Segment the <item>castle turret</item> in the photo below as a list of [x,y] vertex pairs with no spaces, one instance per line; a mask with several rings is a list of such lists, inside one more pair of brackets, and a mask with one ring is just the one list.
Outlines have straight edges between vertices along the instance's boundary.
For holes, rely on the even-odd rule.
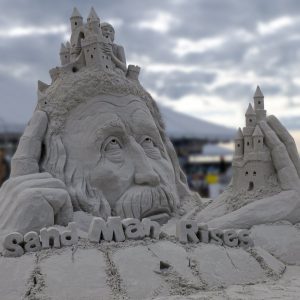
[[235,157],[242,157],[244,153],[244,137],[241,128],[239,128],[237,132],[236,136],[234,140],[235,140]]
[[70,48],[66,47],[65,46],[62,42],[61,47],[59,55],[60,54],[61,65],[65,65],[69,63],[70,63]]
[[257,118],[257,121],[261,121],[266,119],[266,111],[264,108],[264,96],[261,91],[259,86],[257,86],[255,93],[253,97],[254,101],[254,106]]
[[138,66],[133,65],[129,65],[127,70],[126,77],[133,80],[138,80],[139,75],[140,71],[140,67]]
[[83,25],[83,19],[81,15],[77,9],[78,8],[74,7],[71,17],[70,16],[71,28],[72,32],[73,32],[79,27]]
[[88,26],[90,30],[97,34],[100,33],[100,19],[95,11],[93,7],[92,6],[89,15],[87,19]]
[[245,115],[246,119],[246,127],[252,127],[254,128],[256,124],[256,115],[251,104],[249,104],[248,108]]
[[249,104],[248,108],[245,115],[246,119],[246,127],[243,128],[244,142],[244,153],[248,153],[253,151],[253,141],[252,136],[256,123],[256,117],[255,113],[251,104]]
[[259,126],[257,125],[255,128],[254,132],[252,136],[253,136],[253,147],[255,152],[263,151],[263,134]]

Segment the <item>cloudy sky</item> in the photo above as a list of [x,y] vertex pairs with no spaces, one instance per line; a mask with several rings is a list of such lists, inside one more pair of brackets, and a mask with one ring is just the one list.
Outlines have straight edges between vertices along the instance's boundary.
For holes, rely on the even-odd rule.
[[68,39],[70,32],[69,19],[73,6],[77,6],[83,17],[87,17],[91,4],[95,7],[101,21],[110,21],[116,29],[116,42],[124,46],[128,62],[142,66],[141,82],[159,102],[172,107],[177,110],[211,121],[234,127],[242,125],[244,112],[258,83],[265,95],[265,101],[268,112],[279,116],[290,129],[300,129],[300,0],[150,0],[101,0],[97,1],[37,0],[0,0],[0,82],[1,100],[0,118],[6,122],[23,123],[29,119],[36,104],[37,79],[50,83],[48,70],[59,64],[59,54],[60,43]]

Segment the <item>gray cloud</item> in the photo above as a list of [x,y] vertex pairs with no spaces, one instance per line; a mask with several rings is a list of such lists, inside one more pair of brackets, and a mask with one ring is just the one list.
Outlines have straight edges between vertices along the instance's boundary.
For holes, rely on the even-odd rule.
[[[262,83],[263,92],[270,97],[278,95],[282,97],[287,108],[299,105],[297,98],[300,92],[299,86],[294,81],[294,77],[299,77],[300,45],[300,8],[298,0],[276,0],[268,1],[254,0],[238,1],[232,0],[188,1],[156,0],[151,1],[130,0],[108,1],[100,0],[92,3],[102,20],[112,19],[118,21],[116,41],[124,46],[130,62],[134,63],[133,59],[137,57],[144,58],[145,64],[142,73],[142,82],[144,86],[171,100],[178,100],[187,95],[194,94],[209,100],[208,96],[221,98],[225,101],[245,101],[251,98],[256,84]],[[25,122],[30,116],[36,101],[36,83],[38,79],[49,82],[48,70],[59,63],[59,48],[65,34],[61,33],[22,36],[11,38],[0,36],[0,68],[1,108],[0,117],[16,122]],[[1,0],[0,5],[0,28],[7,29],[17,27],[25,28],[29,27],[42,28],[63,25],[69,26],[69,18],[73,6],[77,6],[84,18],[88,15],[91,2],[79,0],[75,1],[59,0],[46,1],[26,0]],[[146,20],[150,25],[160,16],[165,16],[166,30],[154,30],[139,25]],[[194,42],[200,47],[191,49],[181,56],[176,52],[180,40],[186,40],[187,46]],[[164,70],[162,64],[173,67],[171,72]],[[281,18],[287,25],[273,23]],[[220,44],[214,44],[214,39],[223,40]],[[182,66],[190,70],[183,73]],[[152,71],[152,66],[162,66]],[[14,113],[14,108],[18,106],[18,112]]]

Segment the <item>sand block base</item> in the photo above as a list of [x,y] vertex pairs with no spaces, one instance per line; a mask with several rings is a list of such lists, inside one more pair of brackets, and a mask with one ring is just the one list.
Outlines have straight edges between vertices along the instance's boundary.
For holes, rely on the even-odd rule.
[[194,250],[192,255],[193,259],[196,263],[198,269],[199,275],[206,284],[210,287],[225,287],[234,284],[244,284],[255,283],[265,279],[265,274],[259,263],[246,251],[240,248],[230,248],[208,244],[208,245],[198,247]]
[[99,299],[103,300],[111,298],[110,289],[106,282],[106,272],[105,274],[106,265],[104,256],[98,249],[79,249],[75,252],[73,261],[72,259],[71,250],[67,249],[65,252],[59,255],[54,255],[41,262],[41,270],[45,277],[46,289],[45,294],[53,299],[59,300],[88,299]]
[[193,275],[190,259],[185,249],[181,246],[177,244],[167,241],[162,241],[149,246],[149,248],[153,253],[153,254],[159,258],[161,262],[169,265],[169,271],[167,267],[162,267],[160,271],[163,272],[169,272],[175,274],[182,279],[195,285],[200,285],[199,278]]
[[15,258],[0,257],[0,270],[1,274],[0,287],[0,299],[11,300],[21,299],[25,296],[27,283],[34,268],[34,255],[25,255],[21,257]]
[[157,274],[156,271],[159,270],[160,261],[147,247],[141,246],[137,246],[135,247],[130,247],[118,250],[113,256],[113,260],[119,272],[128,295],[129,299],[144,299],[151,298],[158,295],[168,295],[169,293],[168,289],[161,275]]
[[284,263],[294,265],[300,265],[300,230],[296,227],[290,224],[277,224],[273,225],[261,225],[255,226],[251,228],[251,238],[253,239],[255,246],[258,246],[264,249],[270,253]]
[[248,251],[252,252],[251,253],[256,259],[260,264],[263,269],[267,272],[269,276],[276,275],[274,276],[279,276],[284,272],[286,268],[285,264],[284,264],[269,253],[265,250],[260,247],[255,247]]

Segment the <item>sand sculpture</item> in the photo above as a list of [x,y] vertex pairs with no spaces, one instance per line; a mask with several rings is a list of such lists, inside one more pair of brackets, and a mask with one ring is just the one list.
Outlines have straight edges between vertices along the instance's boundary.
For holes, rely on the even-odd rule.
[[[61,66],[50,69],[51,85],[39,81],[37,107],[21,139],[11,165],[11,175],[0,191],[0,299],[25,299],[154,299],[218,299],[232,298],[245,299],[265,299],[262,289],[269,290],[268,295],[282,298],[287,289],[295,300],[299,295],[299,285],[288,287],[291,282],[296,285],[299,277],[289,265],[300,265],[300,162],[294,140],[274,116],[267,117],[264,107],[264,97],[258,87],[254,96],[254,108],[250,105],[246,115],[246,125],[243,131],[239,129],[236,139],[232,182],[223,194],[210,202],[203,201],[189,190],[185,177],[180,168],[174,148],[166,135],[163,121],[155,102],[138,81],[140,67],[127,64],[123,47],[114,42],[114,28],[109,24],[102,22],[92,8],[86,23],[75,8],[70,19],[72,32],[70,42],[62,45],[60,52]],[[281,294],[271,286],[281,277]],[[4,256],[21,256],[17,258],[8,258]]]
[[139,66],[127,66],[123,47],[113,43],[114,30],[110,24],[101,23],[93,8],[85,25],[78,11],[74,9],[71,19],[72,34],[70,43],[62,47],[60,54],[62,66],[50,70],[52,81],[51,86],[39,81],[37,107],[22,137],[12,162],[10,178],[1,189],[0,229],[4,232],[16,231],[24,233],[56,224],[65,226],[72,220],[74,212],[82,211],[90,215],[106,218],[112,216],[131,217],[141,219],[147,217],[162,223],[172,216],[184,213],[181,206],[192,199],[193,195],[188,188],[186,179],[181,170],[173,146],[165,133],[164,124],[155,102],[138,81]]
[[[114,27],[101,21],[92,7],[86,23],[75,7],[70,20],[72,32],[70,42],[62,45],[60,52],[61,66],[50,70],[51,85],[42,82],[38,83],[38,102],[35,112],[24,133],[12,162],[10,178],[1,189],[0,228],[4,233],[14,230],[24,233],[56,224],[66,225],[73,220],[74,212],[82,211],[91,216],[106,218],[110,216],[141,219],[148,217],[163,223],[171,217],[182,215],[186,212],[200,222],[207,222],[210,227],[221,228],[248,228],[257,224],[286,220],[294,224],[300,221],[300,198],[299,187],[300,161],[294,141],[287,131],[273,115],[267,118],[264,106],[264,96],[258,86],[254,96],[254,110],[250,103],[246,115],[246,125],[243,130],[239,129],[235,141],[235,156],[233,162],[233,179],[226,191],[203,210],[199,200],[189,189],[172,144],[166,135],[163,121],[155,102],[138,81],[140,67],[131,65],[127,67],[124,48],[114,42]],[[195,212],[185,211],[195,205]]]

